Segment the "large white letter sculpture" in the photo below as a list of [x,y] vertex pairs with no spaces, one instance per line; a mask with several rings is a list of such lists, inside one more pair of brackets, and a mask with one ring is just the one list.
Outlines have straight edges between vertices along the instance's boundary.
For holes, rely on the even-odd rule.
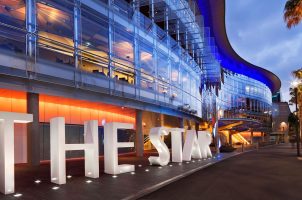
[[50,131],[51,153],[51,182],[58,184],[66,184],[66,151],[79,150],[85,150],[85,176],[92,178],[99,178],[99,157],[98,134],[98,121],[96,120],[86,121],[84,124],[84,144],[65,144],[65,121],[64,117],[57,117],[50,120]]
[[198,131],[198,140],[200,147],[202,158],[205,158],[212,157],[212,154],[209,146],[211,143],[212,139],[211,134],[207,131]]
[[186,161],[190,161],[192,157],[193,158],[197,159],[201,158],[201,156],[200,145],[199,145],[197,137],[196,132],[195,130],[187,130],[186,138],[183,151],[183,160]]
[[14,123],[28,123],[33,121],[33,115],[31,114],[18,113],[8,112],[0,112],[0,192],[4,194],[9,194],[14,193],[15,188],[14,177]]
[[159,154],[159,157],[151,156],[148,158],[151,165],[159,165],[164,166],[168,164],[170,160],[170,153],[168,148],[164,142],[161,138],[162,136],[167,135],[170,133],[163,127],[155,127],[157,128],[152,128],[149,135],[151,143],[154,145],[157,150]]
[[180,128],[174,128],[170,129],[171,134],[172,146],[172,162],[182,162],[182,134],[184,131],[184,129]]
[[133,165],[128,164],[118,165],[118,148],[133,147],[134,147],[134,143],[132,142],[118,142],[117,130],[120,129],[133,129],[133,124],[111,122],[113,123],[106,123],[104,126],[104,153],[105,173],[110,174],[117,174],[135,171],[135,166]]

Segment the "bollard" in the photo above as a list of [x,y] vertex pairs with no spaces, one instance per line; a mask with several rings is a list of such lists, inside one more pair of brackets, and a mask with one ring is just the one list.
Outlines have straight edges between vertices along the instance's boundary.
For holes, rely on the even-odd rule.
[[244,152],[244,144],[242,142],[242,152]]

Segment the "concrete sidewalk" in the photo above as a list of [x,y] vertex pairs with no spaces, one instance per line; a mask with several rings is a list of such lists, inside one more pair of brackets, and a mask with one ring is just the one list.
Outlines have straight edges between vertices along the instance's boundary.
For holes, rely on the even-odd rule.
[[[126,163],[131,164],[135,164],[136,168],[135,173],[131,173],[121,174],[115,177],[103,173],[103,159],[100,159],[100,178],[96,179],[84,178],[84,160],[79,160],[67,161],[67,175],[73,176],[69,179],[67,179],[67,184],[59,186],[50,182],[50,170],[49,163],[45,163],[40,166],[35,168],[31,168],[25,165],[17,165],[16,170],[16,193],[22,194],[22,196],[18,198],[29,200],[35,199],[40,200],[57,200],[74,199],[78,200],[105,199],[135,199],[154,191],[170,183],[180,179],[204,168],[231,157],[240,154],[235,152],[234,153],[222,154],[219,155],[214,158],[203,160],[192,160],[191,162],[175,163],[171,163],[167,166],[163,167],[154,166],[150,166],[147,157],[143,158],[139,158],[128,156],[120,157],[120,164]],[[15,199],[17,198],[13,195],[9,195],[5,196],[0,194],[0,200]],[[40,183],[35,183],[36,180],[40,180]],[[58,186],[58,188],[53,187]]]
[[274,146],[263,148],[258,151],[253,151],[231,158],[186,177],[142,198],[143,199],[189,199],[226,200],[269,200],[267,199],[280,200],[288,199],[293,200],[302,200],[302,161],[297,159],[296,154],[296,149],[288,145],[282,145]]

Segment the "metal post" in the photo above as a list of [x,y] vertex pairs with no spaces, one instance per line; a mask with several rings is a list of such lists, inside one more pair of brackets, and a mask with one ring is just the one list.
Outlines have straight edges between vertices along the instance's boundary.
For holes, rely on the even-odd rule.
[[[172,86],[171,86],[172,84],[171,79],[172,71],[171,67],[172,69],[171,62],[171,48],[168,48],[168,78],[167,83],[168,81],[168,89],[167,91],[169,95],[168,96],[172,95]],[[170,38],[168,37],[169,35],[169,10],[168,6],[166,6],[165,13],[165,25],[166,23],[165,29],[167,41],[166,42],[168,47],[170,47]]]
[[76,88],[79,88],[82,82],[81,79],[81,72],[77,70],[80,68],[80,52],[78,46],[79,48],[81,37],[81,28],[80,30],[81,24],[81,4],[80,0],[74,0],[74,10],[73,14],[74,26],[74,40],[73,38],[74,44],[74,68],[75,66],[74,75],[74,83]]
[[75,68],[78,69],[79,67],[79,52],[78,48],[80,40],[80,30],[81,22],[80,24],[81,12],[80,6],[81,2],[78,0],[74,0],[74,60]]
[[165,25],[167,26],[165,26],[167,37],[169,34],[169,10],[168,6],[166,6],[165,13]]
[[137,26],[139,25],[139,20],[140,22],[138,11],[137,13],[137,8],[139,8],[139,1],[137,0],[133,0],[133,8],[134,16],[133,14],[134,34],[134,57],[135,75],[135,83],[138,87],[140,84],[140,79],[141,75],[140,71],[140,67],[139,46],[139,41],[138,37],[139,33],[138,32],[139,30]]
[[108,55],[109,59],[108,61],[108,65],[109,77],[112,78],[113,76],[112,57],[113,59],[113,38],[114,34],[113,30],[114,16],[113,11],[111,10],[113,6],[112,4],[112,0],[108,0],[108,21],[109,19],[108,26],[108,51],[109,49]]
[[27,54],[26,61],[26,66],[28,73],[29,78],[33,78],[34,71],[35,71],[34,67],[36,62],[36,29],[37,25],[36,14],[36,0],[26,0],[26,27],[27,31],[26,38],[26,56]]
[[149,8],[151,5],[151,14],[150,12],[151,16],[151,19],[154,24],[155,11],[154,8],[154,0],[150,0],[149,3]]
[[[152,23],[153,41],[153,59],[154,75],[156,78],[158,77],[158,73],[157,56],[157,39],[156,41],[157,33],[156,35],[157,31],[155,21],[155,15],[154,0],[150,0],[151,8],[151,17]],[[154,85],[154,89],[156,93],[158,90],[158,86],[157,79],[156,80],[155,78]],[[158,96],[158,94],[156,97],[156,101]]]
[[179,46],[180,44],[180,26],[179,21],[177,18],[177,23],[176,32],[177,36],[176,34],[176,39]]
[[195,49],[193,48],[195,48],[193,43],[192,48],[192,57],[194,61],[195,59]]
[[188,36],[188,33],[186,29],[185,34],[185,45],[186,51],[189,51]]

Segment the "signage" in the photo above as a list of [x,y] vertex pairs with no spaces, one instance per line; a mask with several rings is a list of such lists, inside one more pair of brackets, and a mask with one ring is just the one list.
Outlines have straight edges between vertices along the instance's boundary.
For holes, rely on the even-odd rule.
[[14,193],[15,188],[14,171],[14,123],[28,123],[33,121],[33,115],[31,114],[18,113],[8,112],[0,112],[0,193],[7,194]]
[[[65,117],[55,117],[50,120],[50,145],[51,159],[50,163],[51,167],[51,182],[58,184],[66,184],[66,151],[81,150],[85,151],[85,176],[92,178],[99,178],[99,169],[98,120],[85,121],[84,126],[84,144],[65,144]],[[211,136],[209,132],[203,131],[187,130],[186,133],[186,139],[182,150],[182,135],[185,131],[184,129],[178,128],[155,127],[151,129],[149,134],[150,140],[158,152],[160,156],[151,156],[148,158],[151,165],[167,165],[170,161],[170,152],[167,146],[161,138],[171,133],[172,153],[172,162],[177,162],[188,161],[192,158],[206,158],[212,156],[209,146],[211,142]],[[14,123],[27,123],[32,122],[33,118],[32,114],[5,112],[0,112],[0,192],[4,194],[14,193]],[[135,171],[135,166],[128,164],[118,165],[118,148],[134,147],[134,142],[118,142],[118,129],[133,129],[133,124],[112,122],[104,124],[104,157],[105,173],[110,174],[117,174]]]

